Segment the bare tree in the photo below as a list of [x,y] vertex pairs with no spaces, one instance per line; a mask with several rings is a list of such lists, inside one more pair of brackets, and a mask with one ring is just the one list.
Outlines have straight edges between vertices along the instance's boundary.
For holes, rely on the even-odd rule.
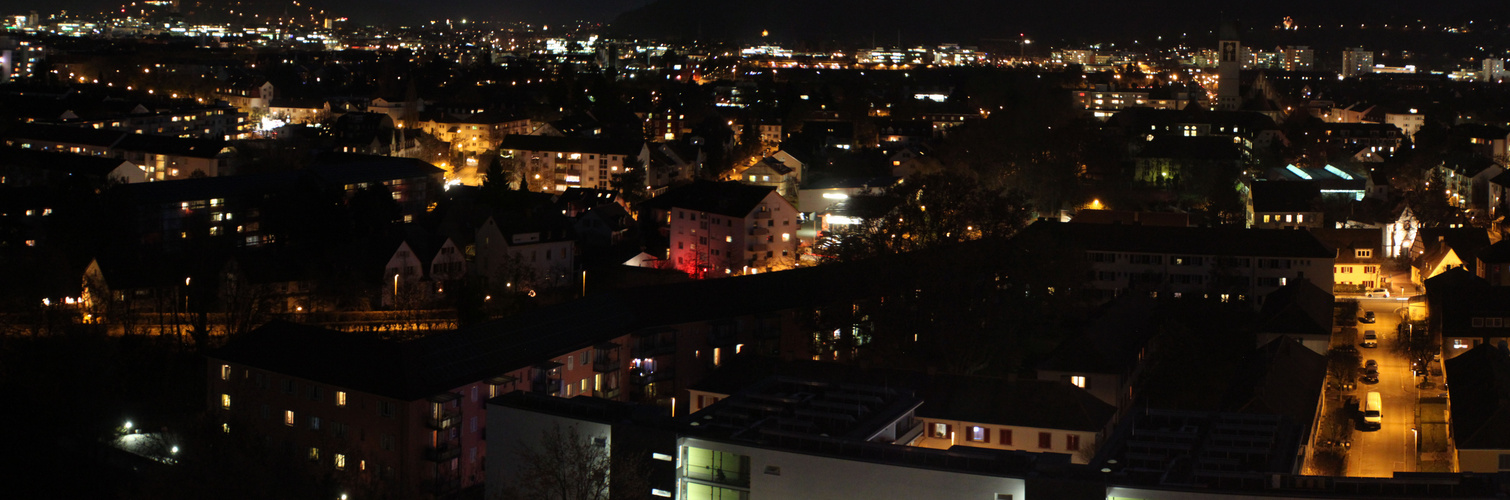
[[516,481],[501,487],[496,499],[607,500],[640,499],[648,497],[649,487],[646,477],[649,467],[644,461],[627,453],[611,454],[607,443],[581,433],[576,425],[563,426],[558,423],[544,430],[538,442],[533,444],[522,441],[516,446],[516,453],[520,462]]

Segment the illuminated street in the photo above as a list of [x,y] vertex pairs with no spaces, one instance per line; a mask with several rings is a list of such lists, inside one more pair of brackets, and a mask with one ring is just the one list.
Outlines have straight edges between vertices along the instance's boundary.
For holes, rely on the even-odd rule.
[[1363,311],[1373,311],[1378,319],[1374,324],[1358,323],[1359,336],[1371,329],[1379,334],[1379,348],[1359,348],[1363,360],[1376,360],[1379,365],[1379,384],[1359,384],[1349,394],[1364,402],[1369,391],[1379,391],[1383,400],[1382,428],[1375,431],[1359,431],[1354,433],[1346,467],[1346,475],[1356,477],[1390,477],[1395,472],[1414,472],[1418,466],[1414,456],[1415,442],[1415,408],[1420,392],[1415,386],[1418,380],[1411,372],[1410,363],[1404,354],[1395,348],[1398,340],[1396,329],[1402,318],[1395,312],[1406,303],[1396,298],[1359,298]]

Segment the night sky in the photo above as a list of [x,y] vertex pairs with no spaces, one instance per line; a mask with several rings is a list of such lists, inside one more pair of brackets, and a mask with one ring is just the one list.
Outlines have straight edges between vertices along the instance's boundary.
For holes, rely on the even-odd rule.
[[[1121,0],[1085,0],[1068,9],[1064,3],[1045,0],[950,0],[927,2],[912,0],[659,0],[659,7],[640,17],[656,22],[670,19],[692,31],[705,19],[704,31],[732,28],[731,23],[791,24],[789,31],[848,31],[896,26],[903,30],[958,30],[992,36],[1021,29],[1061,32],[1080,31],[1070,36],[1092,36],[1126,30],[1188,29],[1182,25],[1205,26],[1222,17],[1242,19],[1247,26],[1274,25],[1287,14],[1302,22],[1392,22],[1419,17],[1442,22],[1494,19],[1510,23],[1510,3],[1502,0],[1454,0],[1450,2],[1421,2],[1417,0],[1269,0],[1226,4],[1199,0],[1131,1]],[[657,2],[643,0],[302,0],[304,4],[318,6],[361,23],[417,23],[426,20],[464,17],[557,24],[569,20],[613,21],[620,14]],[[120,5],[122,0],[0,0],[0,14],[17,14],[40,6],[39,12],[63,7],[76,11],[98,11],[108,5]],[[243,0],[280,6],[289,0]]]

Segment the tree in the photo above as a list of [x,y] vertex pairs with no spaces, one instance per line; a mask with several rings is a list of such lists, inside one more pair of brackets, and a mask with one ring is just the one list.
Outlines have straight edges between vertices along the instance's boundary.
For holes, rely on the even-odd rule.
[[612,175],[611,182],[612,188],[620,192],[626,202],[631,206],[636,206],[649,197],[646,189],[647,169],[637,158],[625,158],[623,172]]
[[518,465],[513,483],[500,485],[499,500],[523,499],[578,500],[619,500],[648,498],[649,486],[645,479],[649,471],[648,464],[627,449],[613,454],[607,443],[599,444],[596,437],[584,435],[575,424],[564,427],[557,423],[543,431],[538,442],[532,444],[521,440],[516,446]]
[[834,253],[835,259],[843,261],[862,260],[882,255],[919,251],[946,244],[981,239],[1008,238],[1025,226],[1028,216],[1027,205],[1020,196],[981,185],[973,176],[957,173],[942,173],[914,177],[881,195],[896,202],[897,206],[886,215],[855,225],[854,230],[840,237]]

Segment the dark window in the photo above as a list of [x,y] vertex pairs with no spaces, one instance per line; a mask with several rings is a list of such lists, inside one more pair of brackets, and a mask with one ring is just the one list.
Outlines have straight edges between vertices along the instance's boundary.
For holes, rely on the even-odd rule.
[[1040,432],[1038,442],[1039,448],[1046,449],[1052,449],[1052,434],[1048,432]]

